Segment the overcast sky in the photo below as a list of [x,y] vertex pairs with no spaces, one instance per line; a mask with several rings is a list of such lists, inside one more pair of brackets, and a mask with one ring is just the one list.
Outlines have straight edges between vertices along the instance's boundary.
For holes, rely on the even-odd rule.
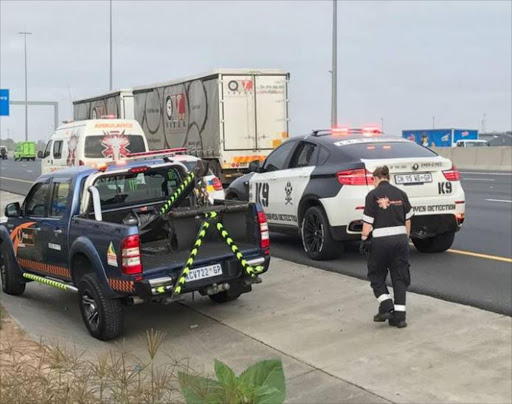
[[[487,130],[510,130],[512,126],[512,1],[339,1],[338,6],[339,116],[342,123],[354,126],[384,121],[384,132],[400,134],[402,129],[431,128],[435,117],[436,127],[481,128],[484,112]],[[124,88],[184,77],[216,68],[279,68],[290,72],[290,131],[292,135],[304,134],[313,128],[328,127],[330,123],[330,86],[332,1],[228,1],[188,2],[170,1],[113,1],[114,88]],[[108,92],[109,52],[109,1],[11,1],[1,0],[0,86],[11,90],[11,100],[24,100],[24,66],[23,37],[17,32],[26,30],[34,33],[28,37],[28,100],[59,100],[60,120],[72,117],[72,100]],[[53,113],[51,107],[29,107],[29,138],[46,140],[53,123]],[[7,131],[19,141],[24,137],[24,107],[11,105],[11,117],[0,119],[2,139],[7,137]]]

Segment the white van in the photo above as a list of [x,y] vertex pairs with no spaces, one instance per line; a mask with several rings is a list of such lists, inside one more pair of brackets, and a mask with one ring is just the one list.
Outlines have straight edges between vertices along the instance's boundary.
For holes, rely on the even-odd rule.
[[472,139],[470,140],[458,140],[456,144],[456,147],[485,147],[490,146],[488,142],[485,140],[476,139]]
[[93,165],[119,159],[126,156],[130,153],[148,152],[148,146],[146,138],[142,129],[138,122],[134,120],[118,119],[94,119],[64,123],[51,135],[44,152],[39,152],[38,157],[42,159],[41,169],[43,174],[72,166]]

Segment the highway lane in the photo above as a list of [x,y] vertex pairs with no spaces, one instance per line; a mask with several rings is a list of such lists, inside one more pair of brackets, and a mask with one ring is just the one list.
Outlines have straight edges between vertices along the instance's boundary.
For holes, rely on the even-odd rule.
[[[504,314],[512,315],[512,263],[493,259],[492,256],[512,258],[512,175],[507,173],[468,172],[464,171],[462,175],[462,183],[466,193],[466,220],[463,228],[457,235],[451,252],[440,254],[421,254],[411,247],[411,258],[413,282],[411,289],[418,292],[447,300],[471,305]],[[310,261],[303,252],[299,238],[272,233],[272,254],[281,258],[360,278],[366,279],[366,271],[364,259],[357,254],[357,244],[348,245],[345,252],[339,259],[327,262]],[[15,162],[9,160],[0,162],[0,189],[15,193],[26,194],[30,188],[30,182],[40,174],[40,162]],[[460,255],[457,251],[487,255],[492,258],[485,258],[468,255]]]

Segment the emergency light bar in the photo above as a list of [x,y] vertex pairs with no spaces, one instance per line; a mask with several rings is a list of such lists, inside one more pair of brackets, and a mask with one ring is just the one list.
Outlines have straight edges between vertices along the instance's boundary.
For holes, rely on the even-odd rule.
[[344,135],[361,134],[364,136],[368,136],[381,135],[382,133],[381,128],[374,126],[369,127],[355,128],[342,127],[338,127],[329,129],[318,129],[312,131],[313,136],[334,135],[342,136]]

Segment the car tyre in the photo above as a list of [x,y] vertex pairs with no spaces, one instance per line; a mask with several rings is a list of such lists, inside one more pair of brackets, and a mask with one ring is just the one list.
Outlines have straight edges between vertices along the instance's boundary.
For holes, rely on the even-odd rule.
[[437,253],[444,252],[449,249],[452,245],[454,241],[455,233],[451,232],[437,235],[438,236],[423,239],[415,238],[411,238],[414,245],[420,252],[425,253]]
[[301,236],[304,249],[310,258],[314,260],[327,260],[332,259],[339,255],[343,250],[342,244],[335,241],[332,237],[328,220],[322,208],[317,206],[315,206],[308,208],[301,223]]
[[9,258],[10,256],[8,248],[5,242],[1,246],[0,250],[1,254],[0,267],[0,272],[3,292],[12,295],[21,295],[25,291],[26,283],[22,280],[20,275],[17,273],[16,269],[12,266],[12,262]]
[[229,291],[224,291],[213,295],[209,295],[209,298],[213,301],[217,303],[224,303],[236,300],[237,299],[241,296],[241,293],[229,293]]
[[82,277],[79,283],[78,293],[79,299],[79,305],[82,318],[90,334],[97,339],[105,341],[113,339],[121,334],[123,327],[123,310],[121,301],[118,299],[108,299],[103,292],[100,284],[95,274],[87,274]]

